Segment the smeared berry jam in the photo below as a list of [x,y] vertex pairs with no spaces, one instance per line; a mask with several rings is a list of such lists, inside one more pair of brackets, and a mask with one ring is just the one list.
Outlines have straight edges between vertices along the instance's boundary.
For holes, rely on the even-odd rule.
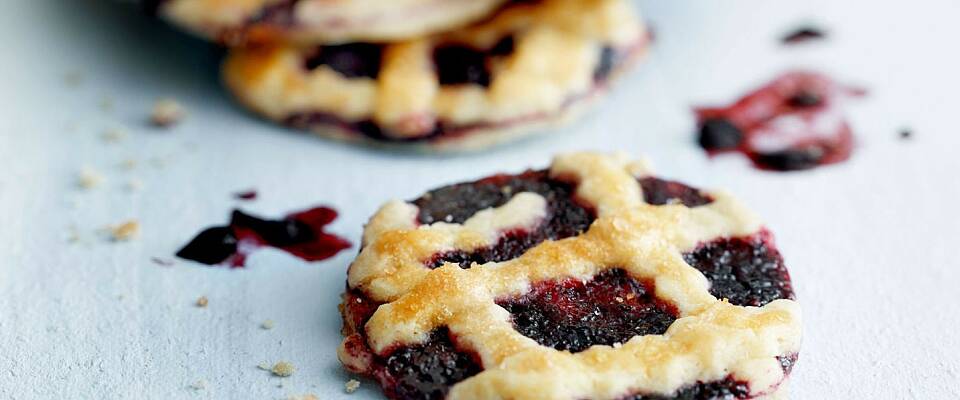
[[348,78],[367,78],[376,79],[381,69],[383,46],[379,44],[361,43],[351,43],[349,44],[321,46],[314,50],[314,54],[305,60],[305,66],[308,70],[312,70],[324,64]]
[[341,237],[325,232],[323,228],[337,217],[337,211],[324,207],[315,208],[291,214],[280,220],[266,220],[242,212],[238,210],[233,211],[229,225],[213,227],[205,229],[175,254],[179,257],[210,265],[227,264],[233,267],[243,267],[248,255],[258,248],[266,246],[278,248],[307,261],[319,261],[333,256],[339,252],[350,247],[350,243]]
[[439,400],[445,397],[451,386],[482,371],[478,356],[458,349],[448,329],[444,327],[433,331],[426,343],[410,346],[400,347],[381,360],[383,367],[374,373],[380,381],[387,397],[394,399],[413,400],[417,399],[432,400]]
[[644,177],[639,179],[645,202],[654,205],[664,205],[674,202],[678,202],[688,207],[696,207],[712,203],[713,199],[708,195],[702,192],[698,188],[691,187],[679,182],[663,180],[655,177]]
[[762,306],[774,300],[795,298],[789,274],[779,253],[773,245],[770,234],[765,231],[759,234],[747,237],[718,239],[701,245],[692,252],[684,254],[685,261],[702,272],[711,284],[710,291],[717,298],[728,299],[731,304],[742,306]]
[[620,400],[723,400],[746,399],[750,398],[750,390],[749,385],[745,382],[736,380],[732,377],[728,377],[723,380],[705,383],[699,382],[696,384],[684,387],[674,394],[670,395],[634,395],[623,398]]
[[795,44],[818,40],[826,39],[826,33],[819,28],[812,26],[805,26],[796,29],[781,38],[781,42],[784,44]]
[[545,346],[579,353],[593,345],[611,345],[625,342],[634,336],[664,333],[678,316],[678,311],[674,306],[656,297],[652,281],[639,281],[620,268],[603,272],[587,282],[574,279],[542,282],[534,285],[530,292],[519,297],[500,300],[498,304],[511,313],[514,327],[519,332]]
[[843,99],[863,95],[863,90],[840,85],[823,75],[807,72],[790,72],[742,98],[732,105],[724,108],[697,108],[699,132],[698,142],[710,155],[725,152],[739,152],[747,156],[756,167],[767,170],[782,171],[802,170],[843,161],[849,158],[853,145],[853,135],[840,107]]
[[518,175],[497,175],[474,182],[451,185],[434,190],[411,202],[419,208],[418,223],[429,224],[436,222],[462,223],[479,211],[504,205],[517,193],[530,192],[543,196],[547,203],[547,216],[533,232],[519,231],[504,232],[499,242],[494,245],[471,252],[456,251],[437,255],[426,263],[432,267],[439,267],[445,262],[460,264],[464,268],[469,268],[472,263],[500,262],[515,258],[545,240],[556,240],[577,235],[585,231],[595,218],[594,212],[576,201],[574,194],[575,188],[572,184],[550,178],[547,171],[528,171]]
[[238,200],[251,201],[256,200],[258,196],[258,192],[253,189],[235,193],[233,197]]

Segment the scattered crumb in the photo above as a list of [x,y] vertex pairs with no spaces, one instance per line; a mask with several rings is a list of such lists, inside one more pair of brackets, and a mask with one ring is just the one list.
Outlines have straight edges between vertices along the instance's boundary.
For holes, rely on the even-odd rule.
[[117,225],[111,226],[109,228],[109,232],[113,241],[128,241],[139,236],[140,230],[139,222],[135,220],[129,220]]
[[177,101],[168,98],[158,100],[154,105],[150,119],[152,124],[159,127],[169,127],[179,122],[184,117],[184,109]]
[[75,71],[69,71],[65,73],[63,78],[66,85],[70,87],[76,87],[82,84],[85,77],[83,73],[79,71],[73,70]]
[[298,395],[300,396],[295,395],[291,396],[288,397],[287,400],[319,400],[319,398],[314,394],[306,394],[302,395]]
[[356,391],[359,387],[360,386],[360,382],[354,379],[351,379],[345,383],[345,391],[348,393],[352,393]]
[[913,136],[913,132],[912,130],[908,128],[903,128],[899,133],[899,138],[902,140],[908,140],[912,138]]
[[207,384],[206,380],[201,379],[189,385],[190,388],[197,391],[203,390],[206,388]]
[[91,167],[87,166],[83,166],[80,171],[78,178],[78,184],[81,188],[86,189],[92,189],[97,187],[101,185],[105,180],[104,176],[96,170]]
[[158,168],[162,168],[166,167],[169,163],[169,159],[164,157],[156,156],[151,158],[150,157],[149,161],[154,167]]
[[284,361],[280,361],[273,365],[273,366],[270,370],[275,376],[284,377],[288,377],[292,375],[295,371],[294,365],[288,362]]
[[152,257],[151,260],[154,263],[158,265],[166,267],[173,266],[174,262],[171,260],[161,258],[157,257]]
[[255,200],[258,196],[258,192],[252,189],[245,191],[236,193],[232,196],[237,199],[242,200],[250,201]]
[[812,26],[803,26],[795,29],[781,38],[781,42],[784,44],[794,44],[816,40],[820,40],[826,38],[826,33],[820,28]]
[[112,98],[113,97],[105,96],[101,99],[100,104],[100,106],[101,110],[105,112],[109,112],[113,110],[114,106],[114,102]]
[[130,158],[123,160],[119,165],[120,168],[127,171],[132,170],[136,168],[138,164],[137,160],[132,158]]
[[205,296],[200,296],[196,301],[195,305],[198,307],[202,308],[206,308],[208,305],[208,298]]
[[619,303],[623,303],[624,302],[624,298],[619,296],[617,296],[616,298],[615,296],[615,301]]
[[67,236],[66,238],[68,243],[78,243],[81,239],[81,235],[77,227],[72,225],[67,228]]
[[126,129],[119,127],[113,127],[106,130],[101,136],[102,140],[108,143],[116,143],[124,140],[127,138],[128,134]]
[[269,330],[274,328],[274,321],[267,319],[261,323],[261,328],[265,330]]
[[142,181],[136,178],[132,178],[127,181],[126,185],[126,189],[129,191],[134,192],[138,191],[142,189],[144,185]]
[[264,362],[257,365],[257,368],[263,370],[267,371],[271,371],[272,369],[272,368],[268,363]]

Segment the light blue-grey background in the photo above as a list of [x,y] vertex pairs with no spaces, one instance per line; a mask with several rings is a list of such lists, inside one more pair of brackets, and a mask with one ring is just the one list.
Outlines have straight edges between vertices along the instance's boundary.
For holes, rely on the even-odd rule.
[[[344,213],[331,229],[357,242],[363,221],[387,198],[410,198],[430,187],[492,173],[545,165],[555,152],[583,149],[618,150],[651,159],[662,175],[703,186],[729,188],[760,214],[775,233],[794,276],[805,317],[805,342],[792,384],[794,399],[952,399],[960,397],[960,314],[956,306],[960,268],[955,251],[960,237],[960,160],[959,2],[953,1],[638,1],[658,35],[650,60],[624,81],[593,115],[569,129],[476,155],[439,158],[386,153],[336,144],[276,127],[237,109],[218,84],[216,49],[108,1],[0,1],[0,251],[0,399],[196,398],[269,399],[312,393],[324,399],[348,398],[334,351],[340,337],[336,306],[352,251],[313,266],[278,251],[257,252],[245,270],[208,269],[181,262],[167,269],[149,262],[152,256],[168,257],[200,227],[225,222],[235,191],[257,187],[262,197],[241,207],[270,216],[317,204],[332,204]],[[859,145],[850,163],[802,173],[778,174],[755,171],[737,156],[708,160],[692,142],[691,105],[727,102],[749,88],[793,67],[810,67],[870,88],[871,94],[850,109]],[[185,104],[189,118],[169,131],[154,130],[143,123],[155,98],[170,95]],[[809,20],[830,29],[829,41],[785,48],[776,41],[785,31]],[[143,236],[129,243],[108,243],[95,231],[126,219],[140,220]],[[80,191],[74,181],[83,164],[99,170],[108,179],[98,190]],[[295,363],[298,373],[281,381],[254,366],[283,359]],[[128,129],[127,140],[105,144],[101,134],[115,125]],[[376,386],[367,381],[351,399],[379,398]],[[896,137],[902,127],[912,127],[916,138],[905,143]],[[129,180],[141,180],[143,189],[132,193],[124,188]],[[206,310],[192,306],[201,294],[211,299]],[[65,84],[65,74],[82,76],[77,86]],[[270,332],[257,327],[266,318],[277,322]],[[80,243],[68,243],[72,225],[80,233]],[[199,379],[208,382],[204,391],[187,388]],[[119,167],[127,158],[139,162],[131,171]],[[101,109],[105,98],[114,102],[113,110]]]

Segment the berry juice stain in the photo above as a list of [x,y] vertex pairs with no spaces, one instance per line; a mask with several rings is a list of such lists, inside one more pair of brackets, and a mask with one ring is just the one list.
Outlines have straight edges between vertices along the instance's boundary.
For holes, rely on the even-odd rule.
[[202,231],[176,253],[177,257],[209,265],[228,265],[235,268],[244,266],[247,256],[261,247],[273,247],[287,252],[306,261],[319,261],[332,257],[341,251],[351,247],[351,243],[340,237],[324,231],[325,226],[335,220],[338,214],[335,210],[325,207],[318,207],[291,214],[279,220],[267,220],[236,210],[232,212],[229,225],[211,227]]
[[844,100],[865,95],[864,89],[841,85],[821,74],[801,71],[787,73],[741,98],[728,107],[695,108],[699,132],[698,143],[711,155],[730,152],[738,152],[748,157],[756,168],[777,171],[790,171],[803,170],[844,161],[850,157],[854,141],[851,129],[842,111]]
[[791,45],[826,39],[827,34],[821,29],[814,26],[802,26],[795,29],[781,38],[781,43],[785,45]]

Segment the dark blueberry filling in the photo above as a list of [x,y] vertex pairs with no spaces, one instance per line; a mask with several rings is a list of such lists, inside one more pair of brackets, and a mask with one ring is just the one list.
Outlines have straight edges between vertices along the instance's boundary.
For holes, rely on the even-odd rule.
[[748,237],[719,239],[702,245],[692,252],[684,254],[685,261],[702,272],[711,284],[710,291],[717,298],[728,299],[731,304],[742,306],[762,306],[776,299],[794,299],[794,293],[789,274],[779,253],[770,242],[766,232]]
[[749,385],[745,382],[735,380],[733,377],[728,377],[723,380],[705,383],[701,382],[683,388],[671,395],[634,395],[626,397],[620,400],[725,400],[746,399],[750,398],[750,392]]
[[383,46],[379,44],[363,43],[351,43],[339,45],[322,46],[317,49],[314,54],[305,60],[305,67],[310,71],[324,64],[348,78],[358,78],[363,77],[377,79],[382,61]]
[[436,48],[433,57],[440,85],[477,84],[483,86],[488,86],[490,82],[490,72],[488,64],[488,53],[465,46],[453,45],[449,45]]
[[607,80],[610,74],[618,63],[618,59],[619,55],[617,51],[611,47],[606,46],[602,48],[599,62],[594,71],[593,77],[595,82],[603,82]]
[[433,331],[428,341],[422,344],[398,348],[383,360],[384,368],[377,373],[387,396],[392,399],[415,400],[415,399],[438,400],[445,397],[451,386],[482,371],[482,367],[475,356],[458,350],[447,328],[443,327]]
[[612,269],[596,275],[593,280],[585,282],[574,279],[538,283],[528,293],[518,297],[501,300],[497,303],[511,313],[514,327],[519,332],[545,346],[579,353],[593,345],[612,345],[616,343],[623,343],[636,336],[664,333],[678,316],[678,312],[674,306],[655,297],[653,281],[638,281],[622,269]]
[[781,38],[781,42],[785,44],[793,44],[816,40],[824,39],[826,37],[826,33],[817,27],[807,26],[798,28]]
[[654,205],[664,205],[676,201],[688,207],[696,207],[712,203],[713,199],[708,195],[702,192],[698,188],[691,187],[679,182],[663,180],[655,177],[645,177],[639,179],[645,202]]
[[547,171],[528,171],[518,175],[498,175],[474,182],[451,185],[431,191],[412,202],[419,208],[418,223],[429,224],[441,221],[453,223],[462,223],[481,210],[504,205],[517,193],[530,192],[543,196],[547,202],[547,215],[545,220],[539,224],[536,230],[531,232],[518,231],[505,233],[497,244],[471,252],[458,251],[440,254],[427,261],[428,265],[435,268],[447,262],[460,264],[462,268],[469,268],[472,263],[500,262],[516,258],[541,242],[575,236],[585,231],[596,217],[591,210],[579,204],[574,197],[574,185],[549,178]]
[[714,151],[732,149],[736,149],[742,141],[744,136],[740,129],[728,120],[723,118],[709,118],[702,121],[700,124],[698,141],[701,147],[709,151]]
[[233,211],[229,225],[208,228],[204,230],[176,253],[178,257],[209,265],[228,263],[235,267],[242,267],[249,252],[258,247],[267,246],[275,247],[308,261],[319,261],[333,256],[342,250],[350,247],[350,243],[342,238],[324,231],[324,227],[338,217],[335,210],[324,207],[319,207],[292,214],[280,220],[266,220],[242,212],[238,210]]
[[815,167],[820,164],[823,157],[830,152],[823,144],[812,144],[804,147],[771,152],[759,152],[750,154],[751,160],[756,164],[768,169],[779,171],[796,171],[809,169]]
[[515,38],[511,35],[505,37],[499,41],[490,49],[489,54],[493,56],[507,56],[513,53],[515,49]]

